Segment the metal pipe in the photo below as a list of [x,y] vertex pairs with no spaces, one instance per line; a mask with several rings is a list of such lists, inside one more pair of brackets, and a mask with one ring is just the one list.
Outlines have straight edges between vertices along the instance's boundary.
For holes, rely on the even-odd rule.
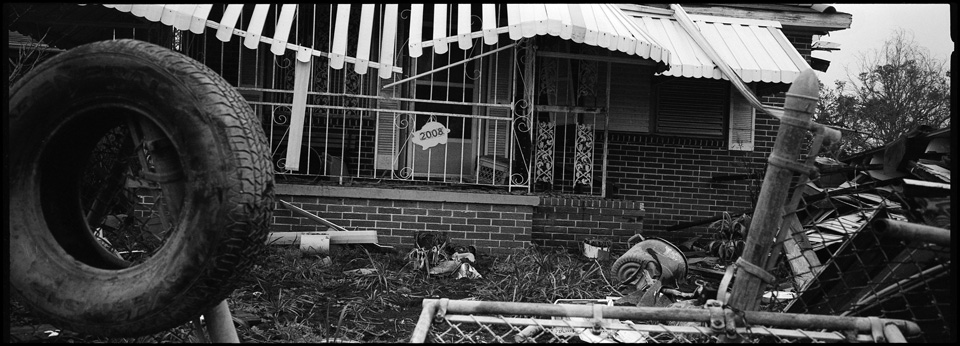
[[502,50],[514,47],[517,43],[512,43],[501,47],[457,62],[428,71],[403,79],[399,81],[385,85],[380,89],[385,89],[390,87],[396,85],[430,74],[453,67],[479,58],[488,55],[493,54]]
[[415,328],[411,336],[410,343],[424,343],[426,338],[427,333],[430,329],[432,320],[436,312],[440,300],[432,299],[424,299],[422,302],[423,308]]
[[[447,313],[454,314],[499,315],[529,315],[594,318],[593,306],[588,305],[534,303],[449,300],[447,304]],[[743,320],[750,325],[768,325],[786,328],[810,329],[851,330],[867,333],[872,332],[872,324],[868,318],[825,315],[799,314],[775,312],[751,311],[743,311]],[[600,306],[602,318],[637,320],[666,320],[688,322],[709,322],[711,318],[709,309],[684,309],[645,307]],[[414,333],[415,338],[419,329],[423,333],[419,339],[411,338],[412,343],[423,339],[439,303],[438,299],[423,299],[424,309]],[[893,324],[909,335],[915,335],[920,333],[919,325],[911,321],[891,319],[880,319],[886,324]]]
[[[765,266],[766,258],[770,254],[774,238],[783,218],[782,209],[786,200],[793,173],[792,169],[799,169],[797,161],[806,130],[801,124],[808,123],[817,106],[818,100],[818,80],[813,70],[807,69],[800,73],[786,94],[784,116],[781,120],[775,145],[768,159],[769,164],[765,175],[742,257],[746,261],[758,266]],[[739,274],[734,283],[731,299],[728,303],[738,310],[757,310],[764,285],[759,277],[739,269]]]
[[872,225],[877,232],[887,234],[895,238],[905,240],[917,240],[932,243],[943,246],[950,246],[951,242],[950,230],[931,226],[889,219],[881,219],[873,221]]
[[907,340],[906,340],[898,327],[892,324],[885,324],[883,328],[884,334],[884,338],[885,336],[887,342],[892,343],[907,343]]
[[[514,341],[520,343],[536,336],[544,327],[551,328],[578,328],[591,329],[596,326],[596,322],[589,320],[551,320],[528,318],[521,318],[463,315],[447,315],[446,320],[455,323],[504,324],[516,327],[527,326],[516,334]],[[735,329],[739,335],[774,336],[801,339],[813,339],[818,341],[841,342],[850,341],[843,333],[838,331],[829,332],[792,330],[788,329],[769,328],[762,326],[751,326],[750,328],[740,327]],[[709,328],[698,326],[650,325],[642,324],[628,324],[611,321],[604,321],[603,328],[607,330],[663,333],[661,332],[709,335],[719,335]],[[873,337],[865,334],[857,334],[856,341],[861,342],[874,342]]]
[[205,314],[208,332],[211,343],[239,343],[239,340],[226,299],[212,308]]

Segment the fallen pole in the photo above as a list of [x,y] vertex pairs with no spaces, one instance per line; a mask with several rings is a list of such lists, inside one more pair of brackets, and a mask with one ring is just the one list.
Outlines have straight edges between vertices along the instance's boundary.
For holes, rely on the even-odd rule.
[[774,147],[769,157],[767,169],[747,236],[745,248],[740,260],[730,299],[727,303],[740,310],[757,310],[765,284],[770,284],[770,274],[766,272],[767,257],[771,254],[774,239],[783,219],[782,209],[786,202],[789,186],[793,173],[806,173],[811,167],[797,162],[807,129],[818,102],[818,80],[813,70],[808,69],[801,72],[787,92],[784,107],[784,115],[781,119]]
[[[672,231],[679,230],[704,224],[719,220],[724,218],[724,214],[720,214],[720,215],[712,217],[695,220],[687,222],[682,222],[669,227],[664,230],[668,231]],[[728,214],[732,217],[737,217],[743,214],[751,213],[755,210],[752,209],[746,209],[738,211]]]
[[889,219],[879,219],[872,223],[873,228],[879,233],[886,234],[895,238],[905,240],[915,240],[932,243],[943,246],[951,246],[951,239],[950,230],[926,225],[906,222]]
[[239,340],[228,305],[227,301],[225,299],[209,310],[205,315],[207,325],[207,329],[211,343],[239,343]]

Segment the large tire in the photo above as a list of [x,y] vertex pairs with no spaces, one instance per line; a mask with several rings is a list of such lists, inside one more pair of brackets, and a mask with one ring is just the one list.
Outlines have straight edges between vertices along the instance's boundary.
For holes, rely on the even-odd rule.
[[[122,337],[151,334],[183,324],[224,300],[263,251],[274,202],[273,168],[269,160],[269,148],[259,120],[239,93],[220,76],[191,58],[159,46],[135,40],[112,40],[80,46],[46,61],[17,82],[10,90],[8,143],[10,147],[10,263],[11,289],[23,302],[63,329],[95,335]],[[93,208],[81,201],[82,172],[107,134],[134,123],[150,128],[161,140],[152,143],[155,148],[163,146],[173,160],[166,164],[178,172],[179,178],[159,185],[162,193],[165,186],[175,189],[180,212],[165,221],[171,221],[166,241],[141,262],[132,264],[119,258],[98,243],[87,220],[106,218],[92,213]]]

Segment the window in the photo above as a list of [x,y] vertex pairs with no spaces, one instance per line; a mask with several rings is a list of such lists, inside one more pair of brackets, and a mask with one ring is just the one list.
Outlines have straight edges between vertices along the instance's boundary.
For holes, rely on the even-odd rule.
[[726,114],[728,113],[729,91],[729,82],[722,80],[695,78],[655,77],[653,83],[655,105],[654,132],[659,134],[704,137],[717,138],[723,138]]

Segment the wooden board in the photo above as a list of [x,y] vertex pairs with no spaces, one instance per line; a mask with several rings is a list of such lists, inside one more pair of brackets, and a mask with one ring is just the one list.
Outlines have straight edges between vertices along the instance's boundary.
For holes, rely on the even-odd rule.
[[330,240],[330,244],[378,244],[377,231],[334,231],[332,232],[271,232],[268,237],[266,243],[269,245],[294,245],[299,244],[301,235],[324,235],[328,236]]

